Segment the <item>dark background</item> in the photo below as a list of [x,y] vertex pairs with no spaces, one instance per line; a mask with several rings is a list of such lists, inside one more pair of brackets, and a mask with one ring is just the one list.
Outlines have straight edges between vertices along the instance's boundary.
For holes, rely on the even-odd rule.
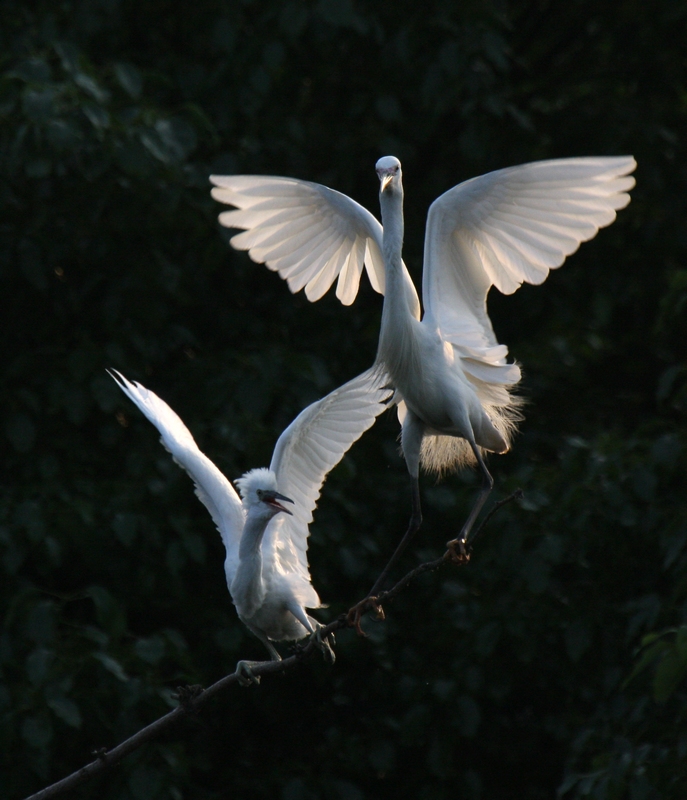
[[[268,463],[278,434],[303,407],[372,364],[382,304],[365,279],[354,307],[344,309],[332,295],[312,306],[266,269],[231,250],[209,194],[209,173],[248,172],[296,176],[328,184],[378,212],[375,160],[390,153],[403,159],[406,195],[406,261],[419,282],[424,218],[431,199],[460,181],[489,170],[542,158],[632,153],[639,163],[631,206],[541,286],[489,299],[497,335],[523,365],[527,415],[510,455],[490,458],[498,500],[520,485],[526,498],[496,516],[469,566],[426,576],[387,609],[387,623],[365,622],[369,638],[341,633],[334,668],[318,660],[251,690],[233,687],[201,713],[72,795],[81,798],[207,798],[491,800],[684,798],[687,794],[687,505],[686,221],[687,3],[674,0],[491,1],[203,0],[187,3],[105,0],[4,1],[0,13],[0,290],[2,299],[0,569],[0,786],[3,797],[19,798],[71,772],[171,708],[176,685],[217,681],[241,658],[263,658],[263,648],[239,623],[225,585],[221,540],[186,475],[173,464],[153,429],[104,372],[113,366],[165,397],[229,478]],[[328,621],[365,594],[404,528],[410,505],[394,414],[387,414],[329,477],[311,533],[310,564]],[[479,484],[471,471],[441,481],[421,478],[426,523],[399,570],[442,553],[443,542],[457,533]]]

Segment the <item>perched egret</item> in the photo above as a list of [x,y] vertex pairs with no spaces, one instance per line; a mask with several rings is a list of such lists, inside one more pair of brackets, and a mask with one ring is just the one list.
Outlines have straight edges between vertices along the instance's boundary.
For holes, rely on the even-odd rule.
[[[319,623],[305,611],[322,607],[318,595],[312,585],[307,561],[308,527],[326,476],[356,440],[370,427],[385,408],[390,391],[380,387],[379,377],[372,368],[303,410],[278,438],[269,469],[253,469],[236,481],[242,500],[224,475],[198,448],[191,434],[176,413],[159,397],[137,382],[131,382],[112,369],[110,373],[124,393],[132,400],[160,432],[162,443],[195,483],[196,494],[209,511],[222,537],[226,549],[225,572],[228,587],[240,619],[268,650],[272,660],[282,660],[272,641],[297,640],[313,634],[327,656],[334,660],[328,644],[319,638]],[[240,661],[236,670],[242,682],[254,680],[250,669],[256,662]]]
[[429,209],[426,227],[422,288],[425,315],[421,318],[419,299],[402,259],[403,225],[403,193],[400,161],[388,155],[377,162],[383,228],[373,215],[349,197],[320,185],[288,178],[255,176],[212,176],[214,198],[237,208],[219,215],[221,225],[245,230],[231,238],[231,244],[280,274],[293,292],[303,289],[311,302],[321,298],[338,276],[337,295],[344,305],[354,301],[364,265],[374,289],[385,295],[376,364],[395,391],[402,425],[401,444],[412,482],[413,510],[406,540],[421,524],[418,478],[420,464],[438,473],[465,463],[477,463],[483,475],[483,486],[455,544],[464,543],[493,485],[482,451],[506,453],[518,415],[518,398],[511,393],[521,376],[518,364],[507,362],[507,347],[497,342],[486,308],[486,297],[492,285],[509,295],[524,282],[539,284],[577,248],[616,218],[616,211],[628,205],[635,160],[631,157],[585,157],[536,162],[495,171],[459,184],[436,199]]

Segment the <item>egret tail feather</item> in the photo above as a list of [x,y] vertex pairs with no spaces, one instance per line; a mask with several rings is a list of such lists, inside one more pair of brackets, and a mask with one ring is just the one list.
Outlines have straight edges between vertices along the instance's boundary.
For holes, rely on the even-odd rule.
[[[477,461],[470,444],[466,439],[453,436],[428,434],[423,439],[420,458],[423,468],[440,476],[467,466],[477,466]],[[510,406],[492,406],[485,404],[484,409],[497,435],[490,437],[490,440],[481,440],[477,437],[477,442],[482,452],[492,452],[503,453],[509,451],[512,438],[522,417],[520,410],[525,401],[520,397],[510,394]]]

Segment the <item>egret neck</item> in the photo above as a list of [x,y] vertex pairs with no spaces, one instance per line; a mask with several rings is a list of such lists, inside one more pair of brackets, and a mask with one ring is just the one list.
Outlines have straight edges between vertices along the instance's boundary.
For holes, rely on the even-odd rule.
[[417,338],[419,332],[415,328],[419,323],[412,314],[403,267],[402,252],[404,229],[403,210],[403,189],[399,172],[380,192],[380,201],[383,231],[383,251],[386,283],[377,360],[382,362],[391,376],[396,386],[402,390],[403,376],[408,374],[408,364],[417,369],[421,369]]
[[260,509],[251,507],[247,515],[239,547],[239,563],[230,590],[233,596],[241,599],[244,616],[250,617],[263,603],[266,593],[262,572],[263,561],[261,547],[264,534],[267,526],[273,515],[267,515]]

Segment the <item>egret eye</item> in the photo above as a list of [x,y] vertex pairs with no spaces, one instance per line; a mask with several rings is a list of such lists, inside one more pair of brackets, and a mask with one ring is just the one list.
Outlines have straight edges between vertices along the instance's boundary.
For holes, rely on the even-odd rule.
[[258,489],[256,492],[258,499],[262,499],[264,492],[263,494],[263,490]]

